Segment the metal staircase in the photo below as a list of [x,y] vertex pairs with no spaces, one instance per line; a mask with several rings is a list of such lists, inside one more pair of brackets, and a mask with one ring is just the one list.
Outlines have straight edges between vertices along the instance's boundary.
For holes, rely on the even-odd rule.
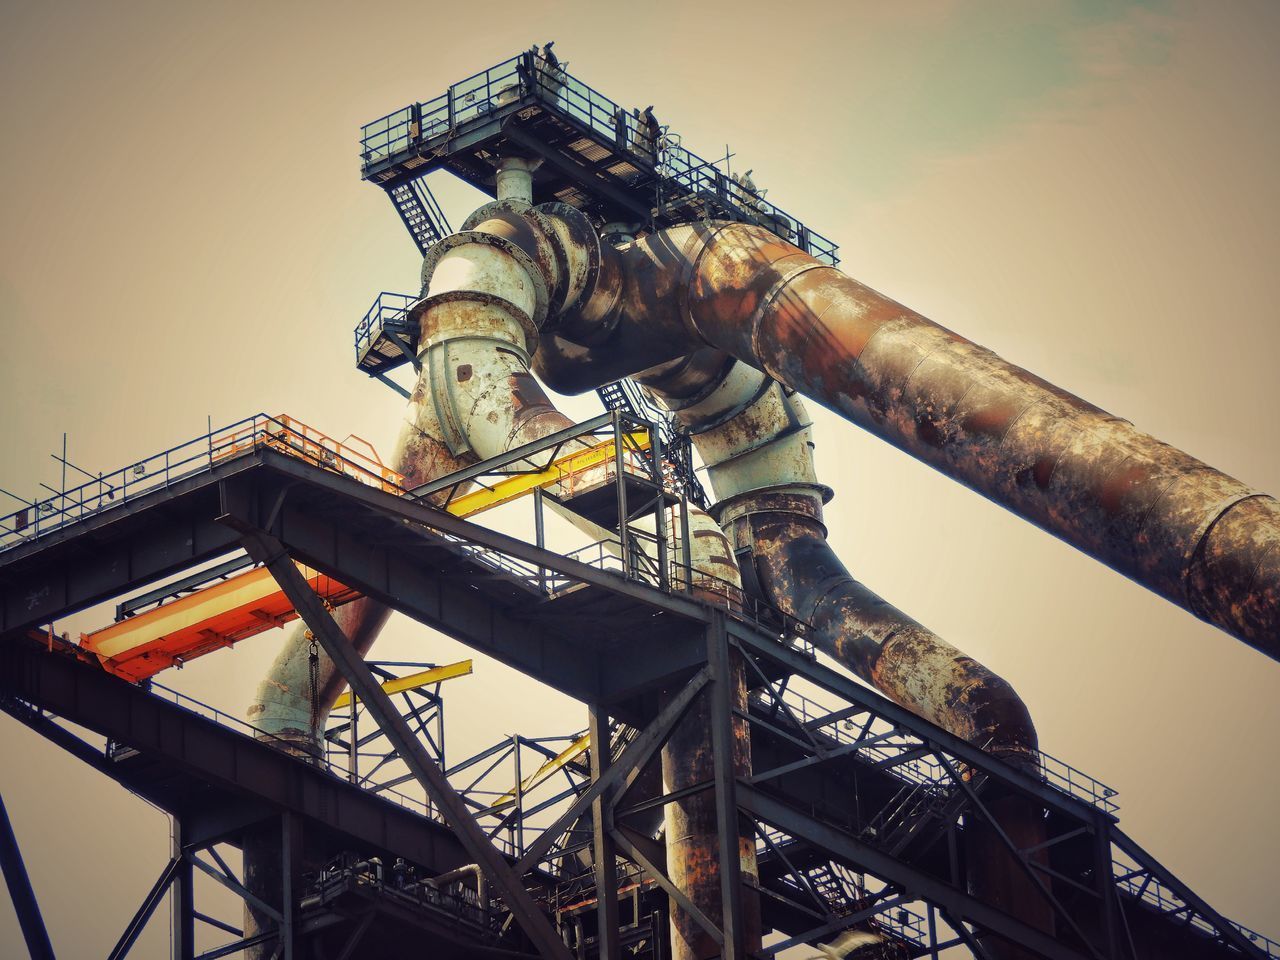
[[[944,784],[911,783],[904,786],[863,831],[865,837],[894,856],[902,855],[912,844],[918,844],[918,850],[928,849],[961,814],[970,801],[965,791]],[[969,785],[975,794],[981,792],[986,780],[986,774],[976,770]]]
[[662,447],[663,456],[672,469],[672,477],[679,492],[703,509],[707,509],[710,502],[694,470],[692,462],[692,447],[690,439],[669,411],[651,401],[632,381],[624,379],[606,384],[596,389],[596,393],[607,411],[620,411],[628,416],[653,423],[657,428]]
[[452,233],[452,229],[439,204],[423,179],[419,178],[390,187],[387,191],[397,212],[409,231],[420,252],[425,254],[430,246]]

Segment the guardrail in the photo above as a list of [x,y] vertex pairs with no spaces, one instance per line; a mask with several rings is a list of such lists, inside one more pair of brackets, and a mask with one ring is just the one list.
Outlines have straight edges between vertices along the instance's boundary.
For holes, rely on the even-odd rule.
[[[192,476],[259,447],[272,448],[387,491],[402,494],[404,490],[404,477],[384,465],[366,442],[355,436],[339,442],[289,416],[258,414],[210,432],[72,488],[50,494],[0,518],[0,552]],[[353,439],[368,448],[368,454],[349,445]]]
[[354,329],[355,352],[359,361],[387,327],[394,329],[406,323],[407,311],[417,298],[410,295],[384,291],[378,295],[369,309]]
[[[1063,793],[1085,802],[1109,814],[1114,814],[1119,810],[1118,791],[1072,766],[1042,751],[1037,751],[1038,772],[1045,783]],[[783,699],[803,724],[814,724],[809,729],[829,737],[841,744],[853,744],[865,735],[850,721],[826,721],[837,711],[789,687],[783,691]],[[866,732],[878,738],[859,751],[876,761],[887,761],[914,747],[918,738],[913,735],[896,735],[893,725],[878,718]],[[889,767],[889,772],[910,782],[925,786],[937,785],[949,781],[949,775],[939,763],[927,758],[917,758]]]
[[366,171],[438,136],[454,133],[460,126],[531,96],[630,155],[639,170],[651,171],[661,187],[660,203],[695,198],[736,212],[739,219],[761,224],[831,266],[839,263],[838,246],[766,200],[764,196],[683,146],[679,137],[666,132],[655,140],[637,116],[568,73],[563,67],[553,67],[528,52],[508,59],[450,86],[446,93],[431,100],[406,106],[361,127],[361,168]]

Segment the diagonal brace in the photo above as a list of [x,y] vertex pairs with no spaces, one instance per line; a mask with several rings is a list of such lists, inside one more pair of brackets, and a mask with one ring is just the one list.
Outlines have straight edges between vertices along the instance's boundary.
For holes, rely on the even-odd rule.
[[465,803],[413,733],[360,656],[288,556],[281,543],[268,535],[242,529],[242,538],[249,554],[266,565],[354,692],[362,700],[402,759],[444,816],[462,844],[495,889],[543,957],[571,960],[571,954],[505,859],[491,843],[466,808]]
[[533,868],[551,848],[557,838],[589,808],[592,802],[622,779],[624,785],[612,795],[616,798],[623,795],[633,778],[664,743],[695,697],[709,681],[709,672],[703,667],[667,705],[654,720],[590,786],[579,795],[577,799],[556,822],[531,843],[517,866],[517,872],[522,873]]

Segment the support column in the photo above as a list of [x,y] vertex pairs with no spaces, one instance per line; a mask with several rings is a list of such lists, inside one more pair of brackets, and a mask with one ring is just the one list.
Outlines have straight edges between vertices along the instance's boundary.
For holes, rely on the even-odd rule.
[[297,885],[301,874],[301,826],[298,816],[285,810],[281,815],[281,903],[280,940],[281,960],[294,960],[298,953],[296,941],[296,908],[298,893]]
[[[755,885],[755,830],[745,829],[733,794],[737,777],[750,775],[750,743],[746,720],[737,714],[746,710],[746,688],[741,654],[729,649],[724,613],[716,609],[706,631],[710,683],[672,734],[662,755],[664,793],[680,795],[664,807],[668,878],[697,913],[674,897],[671,903],[671,960],[712,960],[719,957],[740,960],[760,950],[761,927],[758,890]],[[706,917],[723,935],[723,945],[707,931],[698,916]]]
[[193,960],[195,955],[194,932],[195,916],[192,863],[183,856],[184,831],[181,821],[176,815],[171,820],[171,858],[175,865],[171,888],[171,953],[173,960]]
[[[606,791],[592,802],[593,844],[592,848],[597,902],[597,947],[600,960],[620,960],[618,894],[615,844],[613,838],[613,791]],[[611,741],[608,717],[597,704],[589,707],[590,764],[592,781],[596,782],[607,772],[611,764]]]
[[[734,704],[734,681],[724,615],[717,610],[707,628],[708,662],[712,673],[710,722],[714,771],[714,791],[718,838],[722,916],[722,930],[724,935],[723,960],[742,960],[746,955],[740,842],[742,831],[736,797],[735,740],[733,708]],[[739,667],[737,681],[742,684],[742,673]]]

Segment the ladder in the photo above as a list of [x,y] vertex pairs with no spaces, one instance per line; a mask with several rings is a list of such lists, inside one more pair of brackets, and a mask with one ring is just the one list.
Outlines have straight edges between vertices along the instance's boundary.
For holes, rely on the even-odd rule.
[[689,437],[683,430],[670,412],[649,400],[630,380],[622,379],[597,387],[596,392],[607,411],[620,411],[626,415],[654,423],[661,441],[664,460],[671,465],[674,472],[673,479],[686,497],[704,510],[709,506],[709,499],[694,471],[692,460],[692,449]]
[[438,203],[423,178],[393,186],[388,193],[397,211],[421,253],[425,254],[431,245],[452,233],[452,229]]

